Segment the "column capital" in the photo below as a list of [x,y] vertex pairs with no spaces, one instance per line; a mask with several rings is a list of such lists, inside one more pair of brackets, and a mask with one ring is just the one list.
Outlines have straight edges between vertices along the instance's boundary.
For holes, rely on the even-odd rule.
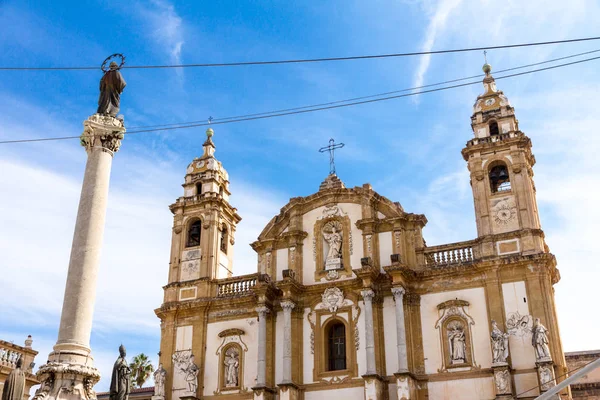
[[113,153],[118,151],[126,130],[124,126],[123,120],[108,115],[94,114],[83,122],[84,130],[80,138],[80,142],[87,152],[91,151],[93,147],[100,146],[103,150],[107,150]]
[[392,287],[391,290],[395,300],[402,299],[402,298],[406,292],[406,289],[402,286],[394,286],[396,287]]
[[375,292],[371,289],[366,289],[361,291],[361,294],[364,300],[367,301],[371,302],[375,296]]
[[265,317],[270,311],[270,310],[267,306],[263,304],[264,305],[259,305],[255,310],[259,315],[259,317]]
[[284,311],[290,311],[294,309],[296,305],[293,301],[287,299],[281,301],[280,304]]

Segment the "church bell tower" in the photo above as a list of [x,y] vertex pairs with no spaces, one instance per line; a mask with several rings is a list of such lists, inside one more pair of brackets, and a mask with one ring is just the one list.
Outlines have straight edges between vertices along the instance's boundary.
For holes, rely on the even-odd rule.
[[210,127],[206,132],[207,138],[203,145],[203,156],[196,158],[188,165],[183,186],[185,194],[169,207],[174,216],[171,251],[169,283],[193,281],[201,278],[216,279],[230,277],[232,273],[234,238],[236,227],[241,219],[237,212],[229,203],[229,177],[222,165],[214,156],[215,148],[212,138],[214,132]]
[[540,224],[536,199],[536,191],[533,179],[533,168],[535,158],[531,151],[531,140],[520,130],[513,108],[504,93],[497,89],[495,81],[491,73],[491,66],[487,63],[482,67],[485,74],[483,81],[484,93],[478,96],[473,108],[471,124],[475,136],[462,151],[463,157],[468,163],[474,200],[478,237],[483,239],[482,256],[489,256],[515,253],[532,254],[546,251],[543,234]]

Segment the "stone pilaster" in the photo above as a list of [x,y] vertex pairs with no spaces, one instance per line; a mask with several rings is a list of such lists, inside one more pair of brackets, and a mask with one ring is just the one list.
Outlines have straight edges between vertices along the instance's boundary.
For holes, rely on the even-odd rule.
[[122,120],[106,115],[94,114],[84,121],[84,130],[80,142],[88,154],[72,245],[58,336],[58,340],[48,358],[47,364],[40,367],[37,375],[42,384],[34,396],[35,400],[56,399],[67,400],[96,399],[93,387],[100,379],[100,375],[94,365],[89,342],[91,333],[93,313],[96,294],[96,283],[105,223],[110,174],[113,155],[119,149],[125,130]]

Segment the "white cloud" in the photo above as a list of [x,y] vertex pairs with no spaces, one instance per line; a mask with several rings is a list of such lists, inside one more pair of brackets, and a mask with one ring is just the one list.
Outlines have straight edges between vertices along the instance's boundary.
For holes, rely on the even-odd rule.
[[[449,17],[452,13],[462,2],[462,0],[440,0],[431,17],[425,33],[425,38],[420,51],[427,52],[433,50],[434,45],[439,34],[441,34],[447,23]],[[429,67],[431,60],[431,55],[421,56],[418,68],[415,74],[415,78],[413,84],[414,87],[418,87],[423,85],[425,75]],[[418,95],[412,98],[418,101]]]
[[174,5],[165,0],[151,0],[150,4],[140,5],[140,11],[144,17],[149,23],[149,27],[151,36],[156,43],[164,48],[164,50],[169,56],[171,63],[177,64],[181,64],[181,54],[184,43],[184,32],[183,21],[175,9]]

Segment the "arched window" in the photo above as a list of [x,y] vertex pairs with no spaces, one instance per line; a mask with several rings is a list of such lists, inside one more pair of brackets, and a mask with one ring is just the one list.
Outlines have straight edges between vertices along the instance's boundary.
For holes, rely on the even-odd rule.
[[490,184],[492,193],[508,191],[511,190],[511,185],[509,176],[507,168],[505,164],[501,164],[495,166],[490,169],[489,176]]
[[223,197],[223,193],[224,191],[222,185],[219,190],[219,194],[222,198]]
[[187,238],[186,247],[191,247],[198,246],[200,245],[201,233],[201,222],[200,220],[196,220],[189,226],[187,234]]
[[227,243],[228,238],[227,237],[228,235],[227,228],[224,224],[221,231],[220,244],[220,248],[222,252],[227,253],[228,246]]
[[202,193],[202,183],[197,183],[196,186],[196,195],[201,195]]
[[489,125],[490,136],[498,135],[499,134],[499,130],[498,125],[496,121],[492,121]]
[[328,329],[327,335],[328,359],[328,371],[346,370],[346,332],[345,325],[340,322],[334,322]]

